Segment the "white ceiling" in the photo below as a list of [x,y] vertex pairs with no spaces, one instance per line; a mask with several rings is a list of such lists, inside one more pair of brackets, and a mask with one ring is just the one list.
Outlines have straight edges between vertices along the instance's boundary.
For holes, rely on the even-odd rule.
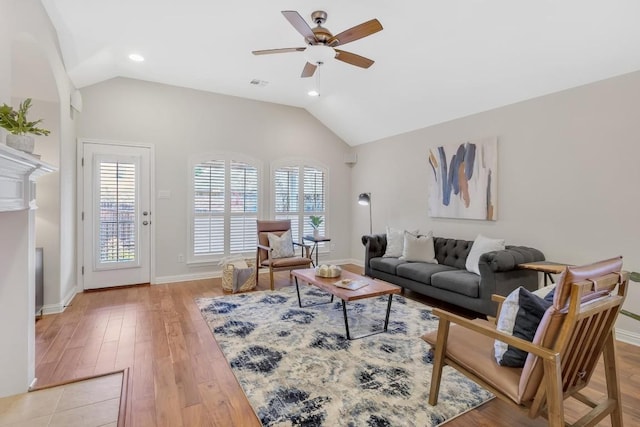
[[[358,145],[512,103],[640,69],[640,0],[407,0],[394,2],[386,0],[263,1],[167,0],[41,0],[57,30],[65,65],[74,84],[79,88],[119,76],[157,82],[305,108],[350,145]],[[329,14],[324,26],[335,34],[373,18],[378,18],[385,30],[340,47],[376,61],[370,69],[362,69],[334,60],[321,68],[321,98],[311,98],[306,94],[316,80],[299,78],[305,61],[303,52],[258,56],[251,55],[251,50],[305,46],[303,38],[281,14],[281,10],[297,10],[309,23],[312,10],[323,9]],[[133,51],[147,58],[143,63],[133,63],[126,58]],[[252,78],[269,82],[265,87],[249,85]]]

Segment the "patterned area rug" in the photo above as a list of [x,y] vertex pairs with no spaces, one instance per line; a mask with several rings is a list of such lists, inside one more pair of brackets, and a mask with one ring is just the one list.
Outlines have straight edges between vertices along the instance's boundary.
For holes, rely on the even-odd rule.
[[[348,342],[346,338],[341,302],[337,298],[333,303],[299,309],[295,286],[273,292],[267,291],[212,298],[198,298],[196,302],[260,420],[266,426],[436,426],[489,400],[492,395],[451,368],[445,366],[438,404],[434,408],[427,403],[432,366],[432,356],[427,345],[419,336],[438,327],[429,307],[398,295],[393,297],[388,332]],[[351,336],[358,336],[382,329],[387,303],[387,296],[347,303]],[[329,296],[317,288],[303,285],[301,291],[303,304],[329,301]]]

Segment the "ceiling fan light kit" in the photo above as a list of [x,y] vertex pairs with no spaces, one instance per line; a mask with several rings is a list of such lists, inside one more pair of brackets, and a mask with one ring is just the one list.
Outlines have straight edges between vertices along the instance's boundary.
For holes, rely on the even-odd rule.
[[325,45],[311,45],[306,48],[304,55],[307,62],[314,65],[327,63],[331,59],[335,58],[336,52],[332,47]]
[[289,22],[304,38],[307,47],[284,48],[252,51],[254,55],[296,52],[304,51],[306,62],[301,77],[305,78],[313,76],[318,66],[328,62],[329,60],[334,59],[362,68],[369,68],[375,61],[350,52],[335,49],[336,47],[368,36],[382,30],[382,26],[376,18],[346,30],[334,36],[330,31],[321,25],[327,20],[327,13],[323,11],[314,11],[311,15],[312,21],[317,25],[313,30],[297,11],[282,11],[283,15]]

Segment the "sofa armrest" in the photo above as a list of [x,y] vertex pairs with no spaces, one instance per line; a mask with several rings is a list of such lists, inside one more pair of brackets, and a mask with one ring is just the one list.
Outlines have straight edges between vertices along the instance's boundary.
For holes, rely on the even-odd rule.
[[[480,256],[479,265],[485,264],[492,272],[504,272],[516,269],[518,264],[545,260],[544,254],[540,251],[533,248],[522,246],[509,246],[504,250],[488,252]],[[480,268],[481,272],[483,269],[481,266]]]
[[497,312],[498,304],[491,299],[493,294],[506,296],[521,285],[531,291],[538,288],[538,272],[518,268],[517,265],[521,263],[545,260],[544,254],[537,249],[521,246],[509,246],[504,250],[489,252],[482,255],[479,261],[479,266],[481,281],[478,296],[488,304],[483,313],[493,317]]
[[383,256],[385,252],[387,242],[386,238],[386,234],[376,234],[372,235],[365,235],[361,237],[362,242],[365,246],[365,261],[364,259],[365,275],[370,276],[370,271],[371,271],[369,263],[370,259]]

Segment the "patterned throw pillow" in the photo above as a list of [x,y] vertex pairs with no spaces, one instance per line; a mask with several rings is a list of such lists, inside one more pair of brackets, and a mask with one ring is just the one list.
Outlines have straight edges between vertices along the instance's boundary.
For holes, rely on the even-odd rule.
[[275,259],[280,258],[286,258],[294,256],[294,251],[292,239],[291,230],[288,230],[280,236],[273,233],[268,233],[267,235],[269,242],[269,246],[272,248],[271,257]]
[[[497,323],[496,329],[522,339],[532,342],[539,324],[546,310],[551,306],[551,302],[547,301],[523,287],[519,287],[508,296],[503,303]],[[523,367],[527,357],[528,353],[524,351],[508,345],[502,341],[496,340],[494,344],[495,357],[498,364],[502,366],[517,367]]]

